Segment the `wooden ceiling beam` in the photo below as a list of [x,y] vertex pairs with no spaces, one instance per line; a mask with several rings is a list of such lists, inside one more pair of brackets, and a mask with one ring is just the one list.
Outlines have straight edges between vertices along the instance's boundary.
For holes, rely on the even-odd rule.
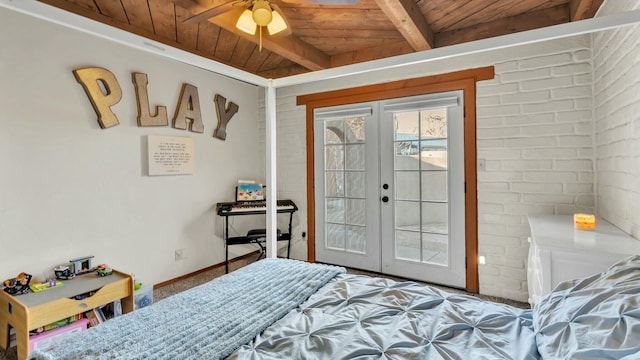
[[331,67],[341,66],[364,62],[394,56],[406,54],[414,52],[413,48],[405,41],[398,41],[391,43],[387,43],[383,45],[362,49],[356,50],[349,52],[332,56],[331,59]]
[[603,4],[604,0],[570,0],[569,6],[570,8],[570,15],[571,21],[576,21],[588,18],[592,18],[600,7]]
[[414,0],[376,0],[377,4],[404,37],[411,46],[416,51],[428,50],[434,48],[434,36],[426,19],[417,4]]
[[[278,35],[272,36],[265,32],[262,37],[262,46],[266,49],[274,53],[301,65],[310,70],[322,70],[330,67],[330,57],[324,53],[292,34],[285,36]],[[258,34],[250,35],[239,30],[234,26],[237,20],[244,8],[241,7],[209,19],[208,21],[215,24],[228,31],[257,44],[260,40]],[[204,0],[175,0],[175,4],[188,10],[195,14],[208,10],[211,6],[211,2]]]
[[545,27],[569,22],[569,11],[568,4],[562,4],[557,6],[488,22],[459,29],[438,33],[435,36],[435,43],[437,47],[441,47],[493,37]]
[[276,69],[271,69],[269,70],[256,72],[257,75],[267,78],[275,79],[280,78],[307,73],[309,70],[297,64],[293,64],[292,66],[286,67],[280,67]]

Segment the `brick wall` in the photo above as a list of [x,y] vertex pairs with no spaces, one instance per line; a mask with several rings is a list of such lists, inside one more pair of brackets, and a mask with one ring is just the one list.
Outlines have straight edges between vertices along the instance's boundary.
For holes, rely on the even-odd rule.
[[[596,134],[596,174],[598,214],[635,237],[640,239],[640,26],[636,25],[615,30],[602,32],[593,36],[594,98],[594,110]],[[604,14],[640,8],[640,1],[607,1],[600,12]]]
[[532,213],[571,214],[577,211],[594,212],[593,181],[593,151],[591,85],[591,52],[587,42],[582,45],[552,53],[544,53],[534,56],[505,60],[495,64],[496,76],[494,80],[479,83],[477,103],[477,155],[480,165],[478,174],[479,240],[479,253],[486,256],[487,265],[479,267],[481,293],[526,301],[526,264],[529,229],[526,215]]
[[526,215],[530,213],[571,213],[575,211],[594,211],[594,167],[590,36],[574,37],[433,62],[419,66],[285,88],[277,89],[278,143],[278,194],[293,198],[301,208],[294,219],[293,257],[306,259],[306,241],[299,234],[306,229],[306,182],[305,109],[294,104],[297,95],[443,73],[495,64],[496,78],[478,83],[478,157],[486,168],[478,172],[479,240],[480,255],[486,256],[487,264],[479,267],[480,293],[523,301],[527,299],[526,269],[529,229]]

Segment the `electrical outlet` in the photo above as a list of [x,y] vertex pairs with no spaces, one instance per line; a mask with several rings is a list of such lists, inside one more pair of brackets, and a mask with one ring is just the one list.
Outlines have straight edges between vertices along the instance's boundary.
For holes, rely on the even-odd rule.
[[184,249],[176,249],[174,253],[175,257],[175,261],[183,260],[185,257]]

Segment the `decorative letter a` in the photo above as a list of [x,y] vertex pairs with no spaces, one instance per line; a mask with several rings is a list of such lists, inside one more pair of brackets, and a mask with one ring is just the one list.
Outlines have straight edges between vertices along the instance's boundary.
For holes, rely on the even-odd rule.
[[190,84],[184,83],[182,87],[178,103],[173,121],[173,128],[185,130],[187,127],[187,120],[190,120],[189,131],[200,133],[204,133],[204,126],[202,121],[197,88]]

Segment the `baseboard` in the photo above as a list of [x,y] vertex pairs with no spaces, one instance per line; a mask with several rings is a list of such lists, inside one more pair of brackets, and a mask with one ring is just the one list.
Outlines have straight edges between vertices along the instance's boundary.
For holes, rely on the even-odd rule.
[[[164,287],[200,274],[220,267],[225,266],[225,262],[221,262],[219,263],[184,275],[159,283],[155,284],[153,287],[154,290]],[[246,254],[229,260],[229,264],[233,263],[237,261],[250,257],[256,256],[261,252],[257,250]]]

